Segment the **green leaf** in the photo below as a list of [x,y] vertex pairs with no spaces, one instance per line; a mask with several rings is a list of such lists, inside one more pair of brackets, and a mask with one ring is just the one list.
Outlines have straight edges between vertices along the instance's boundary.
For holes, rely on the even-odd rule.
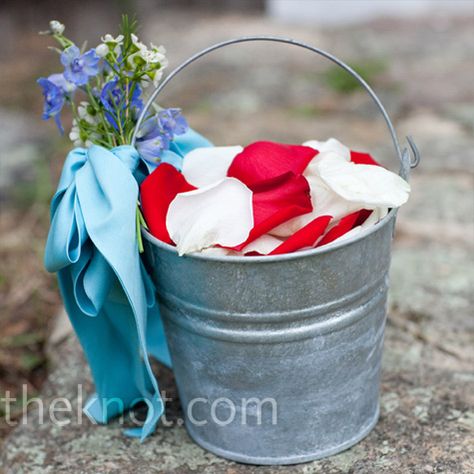
[[123,50],[123,56],[125,57],[126,53],[129,49],[132,44],[131,34],[136,34],[138,27],[138,22],[134,16],[130,19],[127,14],[123,14],[121,23],[119,28],[121,33],[124,37]]

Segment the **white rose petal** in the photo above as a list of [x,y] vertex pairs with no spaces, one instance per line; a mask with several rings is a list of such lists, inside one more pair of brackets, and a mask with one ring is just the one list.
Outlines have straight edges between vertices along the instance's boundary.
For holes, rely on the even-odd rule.
[[303,145],[318,150],[320,155],[330,152],[334,153],[345,159],[346,161],[350,161],[350,149],[334,138],[327,139],[329,140],[323,141],[312,140],[304,142]]
[[263,255],[267,255],[283,243],[283,240],[268,234],[265,234],[255,240],[242,249],[242,255],[251,252],[256,252]]
[[210,248],[203,249],[199,252],[195,252],[202,255],[215,256],[219,257],[220,256],[242,256],[241,252],[239,252],[227,249],[220,247],[208,247]]
[[388,208],[386,207],[382,207],[374,210],[372,212],[369,216],[363,223],[361,226],[362,230],[370,227],[376,224],[388,214]]
[[328,215],[333,216],[332,225],[338,222],[342,217],[362,209],[375,209],[364,228],[377,222],[387,214],[388,208],[398,207],[408,199],[410,189],[409,184],[397,175],[381,167],[373,165],[358,165],[348,161],[338,153],[327,151],[313,158],[303,174],[309,182],[313,208],[313,212],[291,219],[270,231],[271,235],[279,237],[288,237],[319,216]]
[[223,179],[227,176],[227,172],[235,156],[244,149],[240,146],[227,146],[223,147],[205,147],[197,148],[186,154],[183,160],[183,167],[182,171],[183,175],[189,183],[196,187],[201,187],[210,185]]
[[175,242],[179,254],[181,255],[199,251],[218,244],[227,247],[232,247],[240,244],[246,240],[253,225],[252,191],[236,178],[226,178],[210,186],[188,192],[178,194],[171,203],[166,218],[166,226],[171,238]]
[[324,183],[334,192],[347,201],[360,204],[360,208],[373,209],[380,207],[386,207],[395,208],[400,206],[408,200],[410,189],[409,184],[398,175],[379,166],[351,163],[324,157],[315,164],[316,172]]

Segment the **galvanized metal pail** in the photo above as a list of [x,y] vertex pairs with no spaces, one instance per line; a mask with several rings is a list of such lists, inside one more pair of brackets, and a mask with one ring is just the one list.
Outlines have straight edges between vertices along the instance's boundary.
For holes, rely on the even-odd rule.
[[[160,241],[144,231],[146,264],[156,286],[187,430],[197,443],[211,452],[232,460],[255,464],[292,464],[321,458],[346,449],[365,437],[377,422],[379,411],[379,385],[385,320],[391,245],[396,213],[393,209],[385,218],[364,235],[323,248],[283,255],[259,257],[215,257],[196,255],[179,257],[175,248]],[[221,43],[195,55],[172,72],[150,99],[149,105],[171,78],[190,63],[213,50],[238,42],[263,40],[290,43],[320,54],[338,64],[356,77],[371,95],[386,121],[401,163],[401,175],[407,178],[410,166],[416,166],[419,157],[412,143],[415,161],[411,164],[408,150],[401,151],[392,125],[382,105],[370,87],[349,67],[329,54],[296,41],[272,37],[248,37]]]

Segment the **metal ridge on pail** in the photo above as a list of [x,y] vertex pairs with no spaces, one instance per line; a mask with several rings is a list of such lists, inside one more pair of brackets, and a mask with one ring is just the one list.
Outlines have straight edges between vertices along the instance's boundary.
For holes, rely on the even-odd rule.
[[[283,327],[270,330],[266,327],[259,329],[255,328],[239,327],[239,323],[243,322],[237,318],[232,328],[216,324],[216,312],[202,311],[200,317],[194,317],[189,305],[183,306],[174,302],[170,304],[170,298],[160,295],[163,306],[174,314],[173,324],[179,325],[183,329],[208,338],[240,343],[269,343],[294,341],[311,338],[317,335],[321,336],[327,333],[336,331],[356,323],[369,311],[386,299],[386,274],[382,280],[377,286],[380,290],[374,296],[358,304],[354,301],[354,308],[337,316],[332,316],[317,322],[296,327]],[[294,324],[298,320],[295,312],[288,311],[287,313],[275,313],[278,323],[284,316]],[[245,315],[254,319],[254,326],[261,322],[261,316],[253,313]],[[199,324],[199,320],[204,317],[214,321],[212,326]],[[304,311],[314,317],[319,314],[312,311],[312,307]],[[234,318],[235,313],[227,313],[228,320]],[[330,310],[326,310],[327,315],[331,315]],[[301,319],[304,323],[308,317]],[[185,318],[180,316],[186,314]]]

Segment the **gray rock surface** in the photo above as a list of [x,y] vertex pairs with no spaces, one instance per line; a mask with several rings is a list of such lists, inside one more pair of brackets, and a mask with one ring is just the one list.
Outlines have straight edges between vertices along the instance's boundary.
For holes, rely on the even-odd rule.
[[[394,252],[392,274],[391,310],[387,330],[384,355],[380,421],[368,437],[350,450],[328,459],[293,467],[290,472],[312,473],[447,472],[457,473],[472,472],[474,451],[474,376],[471,368],[474,361],[472,320],[470,316],[472,272],[469,276],[460,253],[435,245],[427,247],[397,245]],[[28,413],[28,424],[18,426],[4,445],[1,459],[7,473],[33,472],[168,473],[203,472],[207,473],[288,472],[288,468],[244,466],[229,462],[207,453],[192,442],[179,422],[181,415],[172,375],[162,367],[157,367],[162,388],[173,401],[167,407],[167,418],[174,426],[159,426],[156,434],[143,444],[122,436],[122,426],[117,422],[107,426],[95,426],[86,419],[79,423],[77,411],[78,385],[83,385],[84,395],[92,389],[87,369],[74,335],[70,335],[50,347],[52,371],[42,396],[46,409],[53,398],[64,397],[73,400],[73,413],[59,418],[70,422],[61,428],[50,421],[41,424],[36,410]]]
[[[162,389],[174,400],[167,406],[167,418],[173,426],[160,425],[155,435],[142,444],[123,436],[119,422],[95,427],[87,418],[78,423],[78,385],[83,385],[84,397],[93,390],[80,347],[62,320],[50,342],[51,373],[41,396],[46,407],[58,395],[73,399],[73,416],[63,418],[70,423],[62,428],[48,421],[41,424],[35,408],[28,413],[28,424],[18,426],[4,443],[0,459],[6,473],[255,473],[293,472],[298,473],[474,473],[474,320],[473,316],[474,272],[473,258],[474,226],[472,107],[473,93],[468,78],[474,67],[466,60],[472,52],[472,24],[464,20],[396,23],[384,22],[327,32],[309,28],[281,27],[259,18],[231,17],[196,19],[187,25],[187,35],[175,41],[183,21],[169,16],[167,22],[156,23],[150,17],[146,31],[151,38],[167,38],[171,57],[181,58],[204,45],[227,37],[265,31],[297,37],[335,52],[346,59],[383,54],[390,60],[389,76],[399,84],[388,97],[389,109],[396,114],[400,134],[413,133],[423,154],[423,163],[412,175],[413,194],[410,201],[400,212],[393,254],[389,315],[384,352],[380,421],[369,436],[353,448],[327,459],[290,468],[246,466],[229,462],[208,453],[193,443],[179,423],[180,409],[171,372],[156,366]],[[309,118],[289,104],[305,105],[313,72],[322,68],[305,56],[268,56],[268,65],[290,64],[281,71],[287,94],[275,95],[280,83],[272,83],[270,69],[237,76],[244,84],[232,83],[231,111],[226,114],[225,89],[220,78],[228,77],[240,67],[250,72],[253,58],[236,49],[232,55],[223,55],[194,70],[193,79],[170,91],[174,103],[194,104],[188,115],[194,127],[216,138],[225,137],[226,143],[250,141],[259,137],[295,140],[336,135],[346,142],[383,153],[388,134],[358,94],[342,99],[313,87],[325,97]],[[252,81],[268,87],[262,96],[246,88]],[[212,79],[204,71],[211,63],[215,67]],[[237,120],[230,112],[237,107],[240,114]],[[262,120],[260,107],[270,107]],[[195,104],[206,93],[209,101]],[[219,120],[210,119],[218,110]]]
[[0,108],[0,123],[2,123],[2,127],[0,127],[0,142],[2,146],[0,161],[0,199],[19,174],[24,175],[40,155],[39,147],[45,139],[45,134],[34,119],[21,112],[15,112]]

